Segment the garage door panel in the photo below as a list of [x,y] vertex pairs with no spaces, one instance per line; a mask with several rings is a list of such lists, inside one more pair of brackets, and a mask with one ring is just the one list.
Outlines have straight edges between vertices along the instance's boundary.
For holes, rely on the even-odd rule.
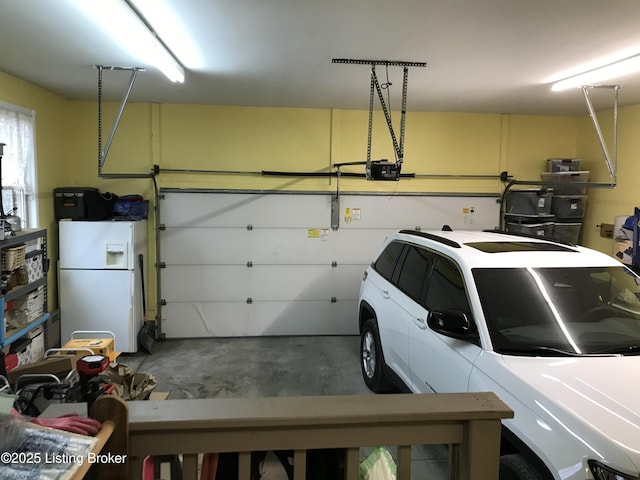
[[333,252],[331,243],[320,238],[320,229],[316,228],[267,229],[267,228],[253,230],[252,237],[251,258],[255,263],[272,264],[323,264],[330,265],[333,260]]
[[356,301],[340,301],[333,303],[326,301],[278,301],[274,302],[255,302],[251,304],[239,302],[199,302],[169,303],[163,309],[163,330],[168,338],[252,336],[269,335],[353,335],[358,334]]
[[451,196],[391,195],[382,197],[373,195],[342,195],[341,200],[341,212],[358,210],[360,219],[342,223],[340,228],[351,229],[388,229],[395,230],[418,227],[423,230],[430,229],[441,229],[445,223],[455,229],[474,229],[493,228],[498,225],[499,217],[497,197]]
[[180,193],[164,194],[171,199],[163,203],[161,211],[162,222],[169,227],[246,227],[250,225],[254,227],[307,227],[310,219],[325,219],[323,223],[328,226],[331,218],[326,216],[331,202],[330,197],[324,195],[286,194],[281,195],[253,193]]
[[246,263],[249,258],[248,252],[253,241],[251,234],[246,229],[238,228],[167,228],[162,237],[161,246],[162,257],[164,262],[169,265],[178,265],[223,264]]
[[366,265],[370,264],[375,254],[380,250],[385,239],[390,235],[397,232],[397,229],[346,229],[341,228],[338,232],[329,232],[329,238],[328,242],[331,247],[331,258],[339,264],[359,264]]
[[185,266],[169,266],[163,271],[162,278],[163,282],[162,293],[165,300],[169,301],[186,301],[245,300],[250,296],[249,279],[249,274],[246,266],[228,265],[187,265]]
[[331,266],[307,265],[273,265],[271,266],[256,266],[251,269],[250,280],[250,296],[256,300],[262,301],[266,300],[281,301],[331,299],[330,289],[323,278],[330,272]]
[[254,263],[283,264],[331,264],[335,261],[339,264],[369,264],[374,254],[378,252],[385,238],[398,231],[389,229],[351,230],[344,230],[334,231],[330,229],[307,228],[299,229],[269,229],[263,228],[249,232],[251,237],[250,258]]
[[258,335],[353,335],[358,333],[356,301],[338,301],[334,303],[327,301],[293,301],[291,302],[260,302],[252,304],[251,315],[252,322],[259,331]]
[[332,267],[328,265],[272,265],[270,266],[255,266],[250,269],[249,277],[250,289],[249,296],[257,301],[268,300],[296,301],[305,300],[329,300],[333,297],[340,299],[357,299],[359,290],[359,282],[353,280],[359,274],[361,278],[365,266],[352,266]]
[[244,301],[248,298],[258,301],[330,300],[333,296],[339,299],[357,299],[359,290],[359,282],[365,269],[366,265],[345,265],[334,267],[327,265],[255,265],[249,269],[246,265],[180,265],[166,267],[163,284],[163,297],[168,301]]
[[247,309],[249,305],[245,302],[181,302],[177,303],[168,303],[162,309],[162,321],[163,333],[169,338],[220,337],[229,337],[255,335],[247,325],[248,315]]
[[[265,264],[290,264],[299,263],[302,258],[309,264],[330,264],[334,261],[341,261],[337,238],[329,234],[323,237],[315,236],[317,231],[323,229],[307,228],[286,228],[274,229],[260,228],[249,231],[245,228],[226,228],[167,228],[161,243],[163,261],[168,264],[201,264],[205,262],[212,264],[245,264],[249,261]],[[359,248],[343,256],[348,258],[359,253]]]
[[358,299],[360,286],[367,264],[361,265],[340,265],[332,270],[332,281],[334,296],[340,299]]

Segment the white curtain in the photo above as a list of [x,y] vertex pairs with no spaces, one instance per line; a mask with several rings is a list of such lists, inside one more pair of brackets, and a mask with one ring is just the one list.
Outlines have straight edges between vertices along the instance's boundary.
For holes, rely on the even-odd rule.
[[35,149],[35,111],[2,102],[0,102],[0,142],[5,144],[3,149],[4,153],[1,161],[3,194],[3,204],[7,214],[12,208],[17,207],[15,214],[21,217],[25,227],[36,227],[38,223],[37,210],[36,154]]

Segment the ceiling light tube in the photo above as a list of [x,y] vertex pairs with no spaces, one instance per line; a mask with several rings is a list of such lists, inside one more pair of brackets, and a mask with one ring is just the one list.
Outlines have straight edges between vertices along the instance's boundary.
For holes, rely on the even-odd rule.
[[171,82],[184,83],[184,68],[175,60],[171,54],[155,36],[152,41],[152,46],[150,52],[152,62]]
[[138,13],[127,0],[103,0],[99,2],[92,0],[73,0],[76,5],[117,43],[141,62],[154,66],[164,74],[170,81],[182,83],[184,79],[184,69],[174,56],[166,47],[151,27]]
[[552,91],[561,91],[576,87],[581,87],[584,85],[591,85],[595,83],[610,79],[624,76],[635,72],[640,71],[640,53],[614,62],[565,78],[554,83],[551,88]]
[[144,26],[144,30],[148,32],[150,43],[147,52],[152,63],[172,82],[183,83],[184,79],[184,69],[176,59],[173,54],[166,46],[152,27],[145,18],[129,0],[123,0],[131,14]]

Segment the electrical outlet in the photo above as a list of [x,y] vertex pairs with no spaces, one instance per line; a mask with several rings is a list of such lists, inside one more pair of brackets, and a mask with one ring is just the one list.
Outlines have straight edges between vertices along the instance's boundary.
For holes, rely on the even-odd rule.
[[600,224],[600,236],[604,238],[613,238],[613,232],[614,226],[613,224],[609,224],[603,223],[604,224]]

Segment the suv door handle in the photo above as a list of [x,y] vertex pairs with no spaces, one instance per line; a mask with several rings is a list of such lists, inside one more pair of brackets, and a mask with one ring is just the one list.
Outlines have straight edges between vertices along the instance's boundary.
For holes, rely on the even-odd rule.
[[383,290],[381,293],[383,297],[383,298],[388,299],[390,298],[389,291],[387,290]]
[[415,317],[414,322],[421,330],[426,330],[427,328],[426,320],[425,320],[421,318],[416,318]]

